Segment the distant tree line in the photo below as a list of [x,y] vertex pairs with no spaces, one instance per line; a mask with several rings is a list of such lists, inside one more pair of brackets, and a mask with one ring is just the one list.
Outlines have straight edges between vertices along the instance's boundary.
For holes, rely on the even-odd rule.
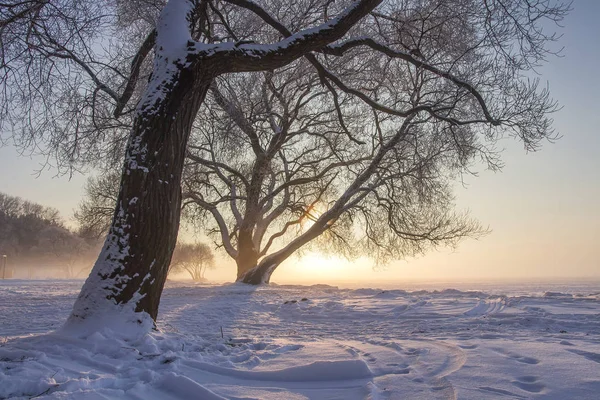
[[42,268],[59,270],[62,278],[75,278],[88,272],[94,260],[94,256],[98,249],[98,241],[86,238],[66,227],[57,209],[41,205],[21,198],[0,193],[0,254],[6,255],[11,266],[30,268],[34,265],[36,269]]
[[[32,270],[43,270],[56,273],[62,278],[68,279],[82,277],[89,272],[100,246],[105,227],[86,224],[81,215],[91,216],[95,213],[82,212],[82,208],[99,206],[90,202],[83,201],[75,217],[78,227],[74,230],[67,228],[57,209],[41,205],[15,196],[11,196],[0,192],[0,256],[6,255],[12,267],[25,269],[25,273],[19,276],[32,277]],[[178,243],[169,269],[170,273],[187,273],[193,281],[206,281],[205,271],[215,267],[213,252],[207,244],[199,243]]]

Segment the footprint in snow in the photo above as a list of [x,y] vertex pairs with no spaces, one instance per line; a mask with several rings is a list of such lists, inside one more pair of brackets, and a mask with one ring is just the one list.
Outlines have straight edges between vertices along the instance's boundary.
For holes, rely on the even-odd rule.
[[529,364],[532,365],[539,364],[540,361],[532,357],[522,356],[514,354],[511,354],[510,357],[521,363]]
[[515,353],[507,352],[503,349],[492,349],[495,351],[500,354],[504,355],[518,362],[531,365],[535,365],[540,363],[540,360],[537,359],[532,357],[524,356]]
[[404,349],[404,354],[408,356],[420,355],[419,354],[424,350],[420,349],[413,348],[409,348],[405,350]]
[[283,303],[286,304],[295,304],[301,302],[307,302],[308,300],[308,298],[302,298],[300,301],[296,300],[287,300]]
[[520,376],[522,377],[517,377],[515,381],[511,381],[514,385],[523,390],[532,393],[540,393],[545,389],[545,385],[543,383],[539,382],[539,378],[534,376]]
[[[410,365],[407,363],[398,362],[398,353],[393,349],[385,346],[363,343],[363,349],[345,344],[338,344],[343,348],[351,355],[360,359],[367,364],[369,368],[376,376],[395,375],[405,375],[410,373]],[[374,354],[370,351],[373,351],[377,354]]]
[[559,342],[559,344],[567,346],[574,346],[574,344],[568,341],[564,340],[563,340]]

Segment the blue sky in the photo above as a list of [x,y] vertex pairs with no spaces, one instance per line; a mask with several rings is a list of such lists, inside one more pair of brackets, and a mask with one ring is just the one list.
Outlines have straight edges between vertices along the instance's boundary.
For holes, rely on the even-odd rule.
[[[564,107],[554,115],[556,129],[563,137],[554,144],[546,143],[537,153],[526,153],[518,141],[502,140],[499,146],[505,148],[503,156],[505,168],[499,173],[481,170],[479,178],[467,178],[468,188],[457,187],[458,209],[470,209],[472,215],[493,230],[491,234],[477,241],[466,241],[453,251],[442,250],[417,259],[394,263],[384,271],[375,273],[365,264],[344,265],[344,275],[349,279],[455,280],[504,278],[509,279],[533,278],[600,277],[600,80],[598,74],[600,63],[600,0],[575,0],[573,10],[564,23],[564,57],[552,59],[540,72],[540,79],[548,82],[553,96]],[[36,177],[43,159],[19,156],[13,147],[0,148],[0,191],[58,208],[65,218],[69,218],[80,199],[85,178],[79,174],[73,177],[56,177],[56,171],[48,170]],[[291,263],[275,273],[273,279],[292,280],[301,270],[301,266]],[[334,264],[342,263],[331,260],[332,269]],[[230,274],[228,267],[222,274]]]

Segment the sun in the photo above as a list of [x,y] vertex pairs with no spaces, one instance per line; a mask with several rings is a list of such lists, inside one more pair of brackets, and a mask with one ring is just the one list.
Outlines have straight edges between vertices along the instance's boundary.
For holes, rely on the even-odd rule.
[[314,225],[314,224],[323,213],[319,208],[318,204],[312,204],[307,210],[302,218],[301,217],[300,225],[302,232],[304,232]]

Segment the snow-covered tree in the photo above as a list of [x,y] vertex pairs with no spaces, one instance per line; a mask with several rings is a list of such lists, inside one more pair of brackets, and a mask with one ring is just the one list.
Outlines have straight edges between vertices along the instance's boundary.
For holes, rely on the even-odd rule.
[[[128,130],[119,195],[111,227],[101,253],[76,302],[70,321],[75,322],[124,310],[126,318],[142,321],[146,314],[155,319],[171,256],[176,244],[182,198],[180,185],[189,137],[200,108],[216,79],[233,74],[275,70],[304,58],[323,85],[340,105],[346,101],[364,106],[405,126],[412,121],[442,120],[459,143],[467,135],[496,139],[504,133],[519,137],[529,149],[552,134],[548,113],[555,109],[546,90],[539,90],[537,82],[528,80],[525,73],[546,60],[556,36],[547,30],[550,22],[560,22],[569,6],[559,1],[481,0],[384,0],[328,1],[170,0],[164,6],[161,0],[101,2],[66,0],[7,1],[0,10],[0,83],[0,119],[24,146],[40,142],[68,165],[97,159]],[[424,90],[411,99],[412,87],[406,87],[408,74],[417,74]],[[315,222],[308,231],[316,234],[329,221],[325,218]],[[360,198],[365,190],[347,193]],[[360,188],[369,182],[358,180]],[[325,213],[335,213],[335,205]]]

